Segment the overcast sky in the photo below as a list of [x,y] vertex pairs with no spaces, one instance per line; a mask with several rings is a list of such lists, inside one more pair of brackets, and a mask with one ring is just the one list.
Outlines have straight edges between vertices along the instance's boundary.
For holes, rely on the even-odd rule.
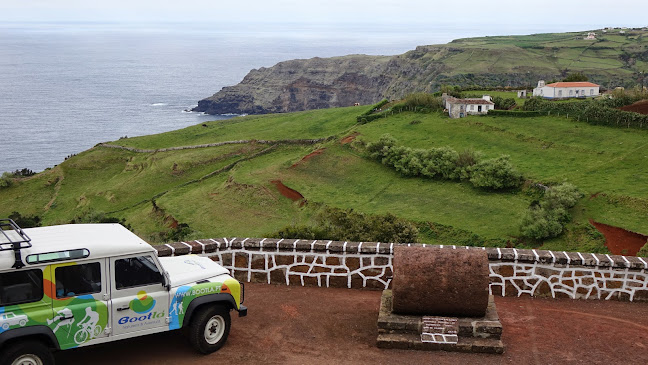
[[471,23],[494,25],[558,25],[562,28],[590,29],[606,26],[620,26],[635,27],[648,25],[648,3],[644,0],[589,0],[585,1],[565,0],[522,0],[518,1],[482,0],[439,1],[435,0],[305,0],[298,1],[277,0],[0,0],[0,22],[19,21],[113,21],[136,22],[226,22],[247,23],[272,22],[341,23],[345,24],[390,22],[407,24],[446,23],[454,24]]

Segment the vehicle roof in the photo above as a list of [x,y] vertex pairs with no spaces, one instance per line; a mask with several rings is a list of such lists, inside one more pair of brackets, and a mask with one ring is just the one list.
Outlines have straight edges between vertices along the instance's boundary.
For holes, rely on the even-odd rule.
[[[100,258],[138,253],[154,252],[153,247],[120,224],[112,223],[103,223],[99,224],[71,224],[23,229],[24,233],[31,238],[32,247],[21,249],[23,263],[25,263],[27,255],[86,248],[91,253],[87,259]],[[0,251],[0,270],[10,269],[15,262],[13,250]],[[35,266],[43,264],[27,264],[26,267]]]

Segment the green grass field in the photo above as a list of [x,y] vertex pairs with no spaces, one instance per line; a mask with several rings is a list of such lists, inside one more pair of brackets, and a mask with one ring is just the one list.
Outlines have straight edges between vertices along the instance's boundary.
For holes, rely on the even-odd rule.
[[[545,249],[593,250],[585,228],[589,219],[648,234],[648,134],[643,131],[594,126],[557,117],[523,118],[475,116],[455,120],[440,114],[401,113],[358,126],[354,119],[366,106],[285,114],[243,117],[208,123],[166,133],[115,141],[121,145],[150,149],[248,139],[267,140],[316,138],[336,136],[333,140],[312,145],[265,145],[253,143],[165,152],[139,153],[102,147],[96,147],[71,158],[54,168],[16,182],[12,187],[0,189],[0,216],[7,216],[12,212],[42,216],[45,224],[65,223],[75,218],[99,213],[125,219],[140,236],[154,242],[162,241],[173,222],[188,223],[193,232],[189,238],[236,236],[263,236],[289,225],[309,223],[323,206],[343,208],[371,214],[391,213],[414,222],[428,222],[448,228],[450,233],[443,236],[423,232],[420,237],[423,242],[454,244],[460,235],[478,235],[480,244],[501,245],[519,236],[518,224],[533,198],[522,191],[492,193],[477,189],[466,183],[403,177],[391,169],[367,157],[358,143],[340,144],[340,138],[356,132],[358,142],[370,142],[389,132],[400,144],[414,148],[449,146],[456,150],[471,149],[482,152],[486,158],[507,154],[526,179],[544,183],[571,182],[586,195],[573,210],[574,221],[563,236],[544,242]],[[287,186],[300,192],[308,202],[303,205],[281,196],[272,180],[280,180]],[[321,148],[322,153],[303,161],[303,157]]]

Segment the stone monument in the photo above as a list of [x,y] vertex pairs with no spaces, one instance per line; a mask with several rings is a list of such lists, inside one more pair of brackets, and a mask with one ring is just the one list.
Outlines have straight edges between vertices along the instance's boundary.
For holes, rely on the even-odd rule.
[[501,339],[502,328],[497,314],[493,298],[489,293],[489,274],[488,257],[483,249],[457,249],[404,246],[396,246],[394,252],[392,290],[385,290],[382,295],[381,306],[378,322],[378,347],[387,348],[473,352],[502,353],[504,348]]

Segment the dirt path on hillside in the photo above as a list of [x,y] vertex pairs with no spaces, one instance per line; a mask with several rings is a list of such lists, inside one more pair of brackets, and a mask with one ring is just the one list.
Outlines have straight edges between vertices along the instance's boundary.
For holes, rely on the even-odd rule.
[[626,230],[622,228],[600,223],[590,220],[590,223],[596,227],[605,237],[606,241],[606,245],[610,252],[615,255],[626,255],[635,256],[641,247],[645,245],[648,240],[648,236]]
[[239,318],[232,311],[232,324],[230,336],[225,346],[214,354],[203,356],[194,352],[181,332],[170,332],[57,353],[57,365],[80,364],[111,365],[115,364],[210,365],[219,363],[234,364],[365,364],[371,365],[398,364],[579,364],[648,363],[648,304],[597,300],[541,299],[506,297],[496,297],[497,308],[503,327],[502,340],[506,347],[504,355],[472,354],[378,349],[375,345],[377,334],[377,320],[381,292],[335,288],[293,287],[247,283],[245,304],[249,307],[248,317]]

